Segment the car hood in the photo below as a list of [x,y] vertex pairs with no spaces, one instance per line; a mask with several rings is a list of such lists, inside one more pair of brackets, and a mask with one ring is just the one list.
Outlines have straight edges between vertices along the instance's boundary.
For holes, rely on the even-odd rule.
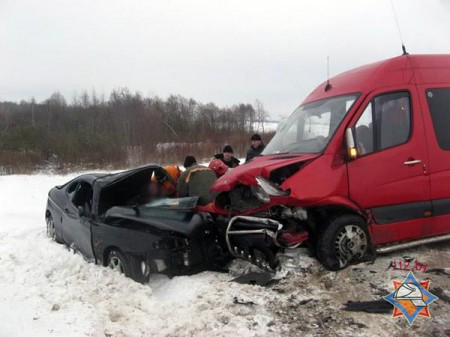
[[251,161],[235,168],[228,172],[217,180],[212,186],[211,190],[214,191],[224,192],[233,190],[238,184],[249,185],[257,185],[255,178],[261,176],[268,179],[271,171],[293,164],[308,161],[316,158],[321,155],[317,153],[311,154],[302,154],[294,153],[292,154],[281,154],[261,156],[255,158]]
[[130,225],[136,222],[148,226],[162,235],[161,231],[165,233],[164,235],[177,234],[192,238],[203,228],[208,225],[208,222],[203,219],[202,215],[197,213],[192,209],[151,208],[141,208],[140,211],[132,207],[115,206],[111,208],[106,212],[104,221],[107,223],[112,220],[117,219],[123,219],[129,221]]

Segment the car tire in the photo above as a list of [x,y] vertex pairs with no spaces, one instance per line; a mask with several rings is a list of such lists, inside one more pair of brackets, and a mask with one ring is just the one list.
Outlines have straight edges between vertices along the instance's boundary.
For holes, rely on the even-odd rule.
[[355,215],[347,214],[333,218],[320,234],[317,245],[317,254],[319,261],[323,264],[326,269],[336,271],[344,268],[350,264],[360,262],[369,251],[369,237],[365,221],[360,217]]
[[121,273],[137,282],[142,283],[147,283],[149,280],[150,272],[148,264],[144,261],[146,260],[129,254],[124,254],[118,250],[114,249],[109,252],[106,264],[108,267]]
[[61,243],[61,240],[58,239],[56,232],[54,221],[51,214],[50,214],[46,216],[46,226],[47,228],[46,233],[47,237],[58,243]]

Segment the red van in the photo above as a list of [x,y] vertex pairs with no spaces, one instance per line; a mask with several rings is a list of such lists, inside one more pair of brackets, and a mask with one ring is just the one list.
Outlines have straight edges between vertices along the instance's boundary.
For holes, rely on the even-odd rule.
[[266,269],[272,269],[277,265],[276,254],[280,249],[293,248],[305,243],[312,247],[318,258],[327,269],[337,270],[382,252],[450,239],[450,55],[411,55],[407,54],[345,72],[318,86],[278,129],[275,136],[259,157],[234,169],[216,181],[212,189],[220,193],[209,211],[223,215],[222,220],[226,227],[226,241],[231,254],[246,259]]

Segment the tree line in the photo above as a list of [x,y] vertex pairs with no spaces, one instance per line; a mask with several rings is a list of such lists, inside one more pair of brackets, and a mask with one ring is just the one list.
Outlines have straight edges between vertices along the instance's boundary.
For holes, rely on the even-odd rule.
[[119,88],[112,91],[109,98],[86,92],[73,97],[71,103],[67,103],[66,98],[57,91],[48,99],[39,103],[34,100],[16,102],[0,102],[0,173],[29,172],[48,165],[61,168],[98,168],[111,167],[115,168],[133,166],[151,162],[161,164],[182,162],[185,155],[190,154],[206,160],[215,153],[220,152],[225,144],[230,144],[234,147],[236,156],[244,156],[249,144],[249,136],[258,129],[267,142],[272,135],[264,132],[264,123],[268,114],[259,100],[254,105],[243,103],[221,108],[213,103],[203,103],[177,95],[172,95],[165,99],[157,97],[144,97],[138,92],[132,93],[126,88]]

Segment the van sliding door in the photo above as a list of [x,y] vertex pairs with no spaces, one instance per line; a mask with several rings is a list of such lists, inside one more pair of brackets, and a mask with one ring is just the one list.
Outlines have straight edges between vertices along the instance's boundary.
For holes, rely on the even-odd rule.
[[424,122],[426,138],[430,160],[428,169],[430,177],[432,212],[432,230],[434,235],[442,234],[450,232],[450,84],[437,87],[430,87],[430,85],[425,85],[419,86],[419,91],[422,108],[424,115]]

